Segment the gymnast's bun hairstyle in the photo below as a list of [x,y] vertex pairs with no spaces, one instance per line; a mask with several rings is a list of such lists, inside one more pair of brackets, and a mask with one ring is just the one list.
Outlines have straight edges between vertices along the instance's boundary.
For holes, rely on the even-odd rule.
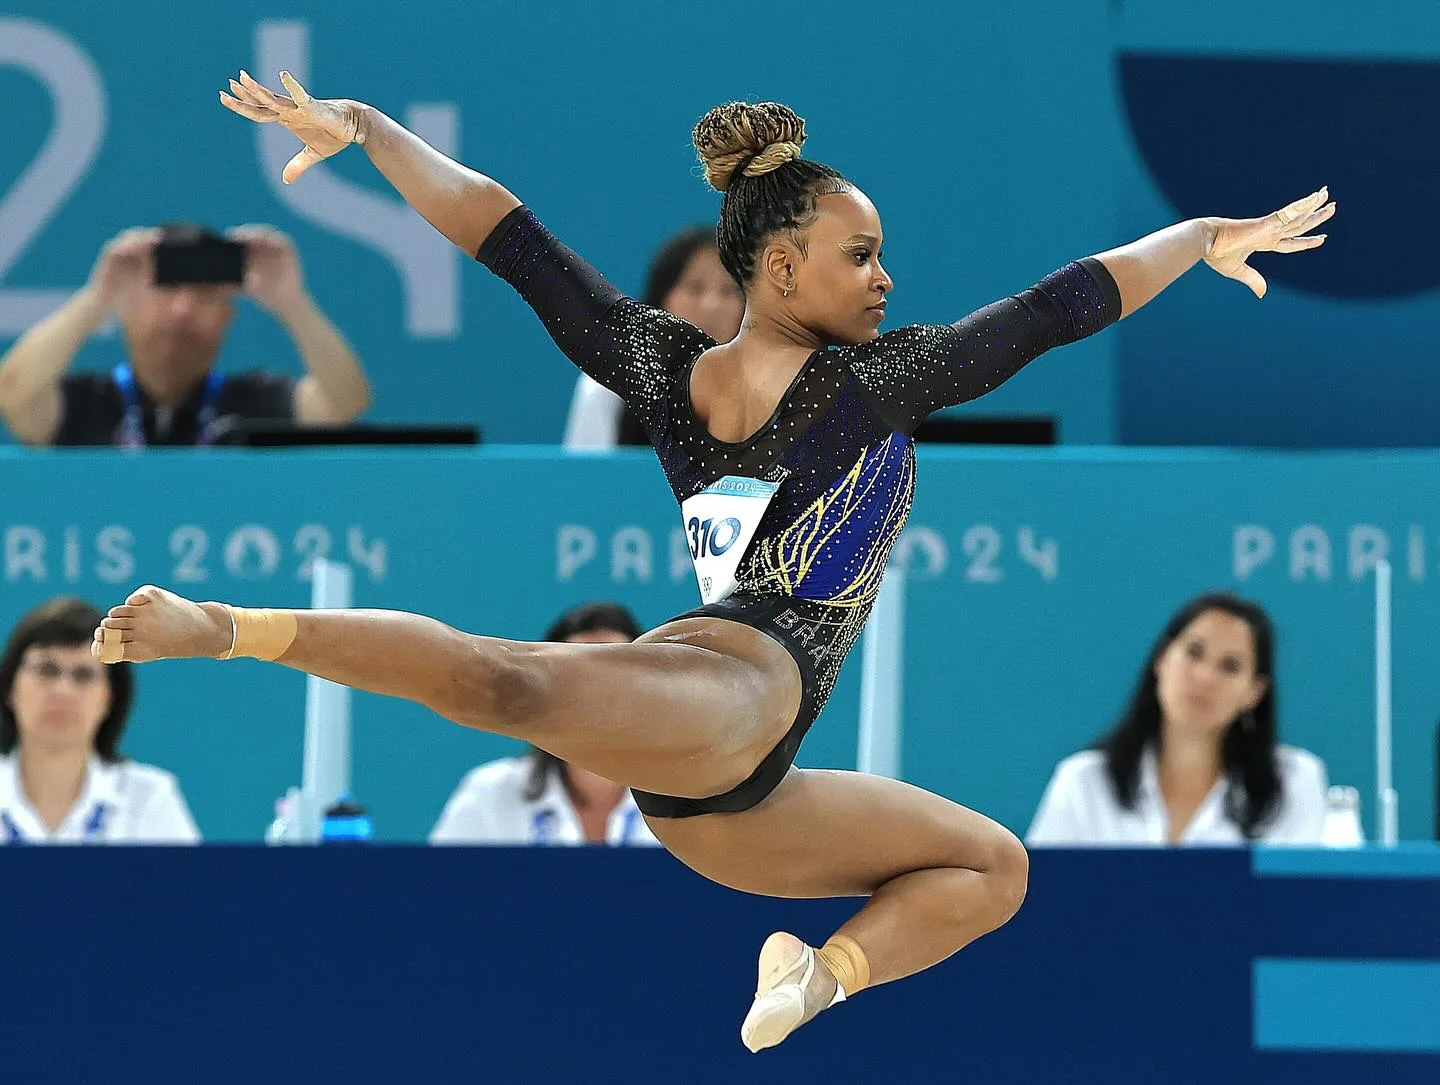
[[[851,186],[836,170],[800,156],[806,138],[805,121],[787,106],[772,102],[753,103],[733,102],[712,108],[694,127],[692,139],[710,186],[724,194],[716,237],[722,265],[744,287],[753,276],[756,257],[769,237],[782,230],[801,231],[813,221],[817,196],[848,190]],[[803,238],[795,237],[795,242],[803,248]]]

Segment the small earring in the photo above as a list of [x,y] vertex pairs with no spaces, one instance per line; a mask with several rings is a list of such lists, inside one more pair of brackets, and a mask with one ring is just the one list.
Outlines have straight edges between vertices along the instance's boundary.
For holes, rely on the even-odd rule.
[[783,291],[783,296],[787,298],[789,297],[793,289],[793,286],[787,285]]

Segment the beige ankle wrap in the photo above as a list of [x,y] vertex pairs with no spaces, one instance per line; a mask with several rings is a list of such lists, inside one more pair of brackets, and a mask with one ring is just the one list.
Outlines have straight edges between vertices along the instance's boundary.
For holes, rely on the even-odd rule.
[[248,657],[273,662],[288,650],[297,635],[297,620],[293,610],[249,609],[224,604],[232,623],[232,646],[220,659]]
[[870,981],[870,965],[864,951],[853,939],[843,935],[835,935],[830,938],[825,945],[814,952],[835,978],[847,997],[868,986]]

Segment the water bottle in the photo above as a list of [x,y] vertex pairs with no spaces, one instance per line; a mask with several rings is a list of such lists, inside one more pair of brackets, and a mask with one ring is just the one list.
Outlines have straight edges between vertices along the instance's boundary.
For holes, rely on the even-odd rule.
[[346,844],[367,843],[371,840],[373,829],[371,820],[364,807],[347,794],[342,794],[335,803],[325,810],[322,822],[320,843],[325,844]]
[[1337,785],[1329,788],[1327,794],[1327,808],[1321,842],[1328,848],[1354,848],[1363,845],[1365,839],[1360,819],[1360,797],[1357,788]]
[[298,835],[298,816],[300,793],[298,788],[291,787],[286,794],[275,802],[275,817],[265,833],[265,843],[272,845],[293,843]]

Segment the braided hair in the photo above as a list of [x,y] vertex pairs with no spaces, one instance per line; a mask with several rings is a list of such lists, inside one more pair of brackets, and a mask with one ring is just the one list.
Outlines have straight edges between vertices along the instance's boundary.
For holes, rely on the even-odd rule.
[[783,104],[771,102],[753,103],[734,102],[712,108],[694,127],[692,139],[711,187],[724,194],[715,235],[722,265],[743,287],[753,278],[756,258],[768,238],[786,230],[803,256],[806,251],[801,231],[815,220],[818,196],[851,190],[852,186],[839,172],[823,164],[799,157],[806,137],[804,120]]

